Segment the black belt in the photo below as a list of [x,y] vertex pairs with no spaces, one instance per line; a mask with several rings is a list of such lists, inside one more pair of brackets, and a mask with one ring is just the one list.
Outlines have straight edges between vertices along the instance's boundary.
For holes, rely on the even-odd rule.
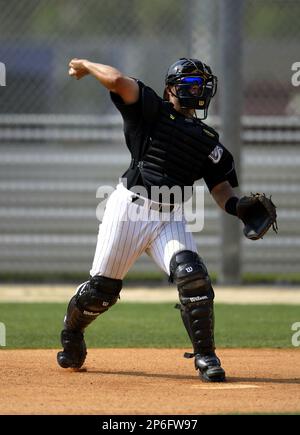
[[[172,204],[167,204],[155,202],[151,201],[150,209],[160,212],[165,213],[169,213],[173,211],[174,209],[174,205]],[[134,196],[130,199],[132,199],[132,202],[138,205],[143,206],[145,203],[145,201],[142,197],[138,196]]]

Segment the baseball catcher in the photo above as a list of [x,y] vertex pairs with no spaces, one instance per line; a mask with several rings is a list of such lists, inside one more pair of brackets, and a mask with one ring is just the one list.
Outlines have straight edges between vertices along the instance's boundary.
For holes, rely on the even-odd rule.
[[[58,364],[64,368],[81,368],[87,355],[84,334],[85,328],[114,305],[118,300],[124,278],[128,271],[143,252],[147,253],[177,286],[182,320],[193,347],[193,353],[187,355],[194,358],[195,367],[202,379],[211,382],[221,382],[225,380],[225,372],[215,351],[214,332],[214,291],[205,262],[199,254],[193,235],[188,229],[184,215],[179,221],[176,214],[182,207],[183,195],[171,196],[167,199],[155,197],[153,188],[166,187],[170,190],[177,186],[182,193],[186,186],[193,186],[197,180],[203,179],[215,202],[226,212],[239,218],[244,224],[244,235],[253,241],[262,238],[271,226],[277,232],[276,209],[271,199],[264,194],[257,193],[238,198],[234,190],[238,183],[233,157],[228,149],[220,142],[218,133],[204,122],[211,101],[217,90],[217,79],[209,66],[197,59],[181,58],[169,67],[165,79],[163,99],[154,90],[137,79],[126,76],[114,67],[92,62],[85,59],[73,59],[69,65],[69,75],[78,79],[91,74],[109,91],[111,100],[123,118],[126,144],[131,155],[131,163],[108,200],[103,219],[100,225],[97,244],[89,279],[78,287],[68,306],[61,335],[62,350],[57,355]],[[123,218],[139,214],[140,219]]]

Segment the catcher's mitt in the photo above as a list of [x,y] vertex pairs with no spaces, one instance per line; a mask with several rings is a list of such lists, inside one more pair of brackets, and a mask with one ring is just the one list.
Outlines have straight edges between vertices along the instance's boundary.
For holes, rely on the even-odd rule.
[[245,226],[243,232],[248,239],[255,240],[262,238],[272,225],[273,230],[277,233],[278,228],[276,218],[277,220],[276,207],[270,198],[267,198],[265,194],[257,193],[255,194],[251,193],[251,195],[240,198],[237,204],[237,215],[243,222]]

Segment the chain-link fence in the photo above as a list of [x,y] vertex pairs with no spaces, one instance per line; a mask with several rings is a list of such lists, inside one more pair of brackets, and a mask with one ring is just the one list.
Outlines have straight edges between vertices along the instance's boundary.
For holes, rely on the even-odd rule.
[[[218,0],[112,0],[108,1],[96,0],[9,0],[0,0],[0,61],[6,64],[7,72],[7,87],[1,89],[0,113],[81,113],[90,114],[107,113],[114,109],[109,103],[107,93],[90,78],[76,84],[67,75],[67,63],[72,57],[85,58],[113,65],[130,75],[138,77],[153,87],[160,93],[163,88],[163,79],[168,65],[179,57],[186,56],[198,57],[210,64],[217,75],[219,66],[219,33],[220,21]],[[244,114],[259,115],[282,115],[299,113],[295,92],[291,84],[291,65],[298,60],[300,30],[299,26],[300,4],[299,0],[245,0],[243,24],[243,39]],[[211,108],[216,112],[219,104],[216,98]]]
[[[128,165],[130,157],[125,148],[120,117],[112,105],[107,91],[94,79],[87,77],[77,82],[68,76],[68,62],[72,57],[85,58],[115,66],[128,75],[137,77],[162,94],[165,73],[169,65],[180,57],[197,57],[209,64],[220,79],[219,86],[224,88],[221,71],[221,0],[63,0],[0,0],[0,66],[6,67],[6,77],[0,77],[0,273],[75,272],[86,273],[90,266],[96,241],[97,223],[95,209],[97,205],[96,190],[101,183],[114,183]],[[300,213],[300,158],[298,150],[300,143],[300,88],[292,84],[292,65],[299,61],[299,29],[300,0],[244,0],[241,50],[243,79],[241,189],[245,193],[257,189],[272,194],[279,211],[280,234],[275,237],[271,234],[261,243],[250,244],[244,239],[241,251],[244,272],[267,272],[273,274],[298,274],[300,267],[299,247],[300,243],[299,217]],[[206,191],[205,228],[196,241],[211,271],[220,272],[220,221],[216,206]],[[212,126],[220,127],[220,91],[210,106]],[[140,268],[153,271],[153,265],[142,260]],[[236,36],[236,28],[232,26],[231,32]]]

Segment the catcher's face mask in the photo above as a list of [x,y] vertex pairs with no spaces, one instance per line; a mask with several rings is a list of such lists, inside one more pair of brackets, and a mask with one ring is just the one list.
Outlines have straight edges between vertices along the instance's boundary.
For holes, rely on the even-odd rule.
[[189,77],[181,77],[175,84],[176,94],[172,94],[177,97],[182,108],[189,108],[199,110],[207,110],[211,99],[216,93],[216,80],[214,80],[214,76],[207,77],[203,76],[191,76]]
[[175,93],[173,88],[171,91],[172,95],[178,98],[179,103],[182,108],[201,110],[203,113],[203,119],[207,118],[207,112],[211,99],[216,94],[217,88],[217,77],[213,75],[209,66],[196,59],[181,58],[170,66],[166,75],[165,82],[167,86],[175,86]]

